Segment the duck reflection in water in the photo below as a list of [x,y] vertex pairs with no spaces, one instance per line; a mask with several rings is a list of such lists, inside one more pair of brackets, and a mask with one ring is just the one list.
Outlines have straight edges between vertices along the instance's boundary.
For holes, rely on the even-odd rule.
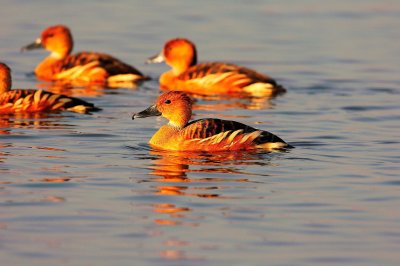
[[94,85],[86,86],[73,86],[70,84],[50,83],[42,82],[36,84],[36,87],[53,93],[61,94],[72,97],[94,97],[101,96],[107,93],[103,86]]
[[0,129],[6,134],[12,134],[12,128],[24,128],[47,129],[52,129],[69,128],[74,127],[70,124],[67,124],[62,122],[64,115],[61,113],[16,113],[12,114],[2,114],[0,121]]
[[[174,183],[205,183],[228,182],[248,182],[248,179],[237,179],[216,177],[194,178],[188,177],[188,173],[194,173],[241,174],[243,173],[235,169],[235,165],[253,164],[252,160],[259,158],[260,154],[255,153],[229,152],[219,152],[215,154],[195,152],[167,152],[159,150],[154,150],[149,153],[158,157],[154,162],[153,171],[149,173],[158,177],[148,180],[153,182]],[[203,191],[212,190],[218,190],[224,188],[221,186],[192,187],[183,184],[179,186],[160,186],[158,193],[165,195],[178,195],[193,196],[205,198],[219,198],[223,196],[218,193],[203,193]],[[196,192],[190,193],[186,190],[200,190],[202,193]]]
[[47,82],[38,82],[35,87],[54,93],[61,94],[72,97],[96,97],[105,95],[110,93],[114,94],[118,93],[117,88],[121,88],[134,89],[138,88],[138,84],[134,83],[130,83],[127,85],[121,85],[118,87],[106,87],[102,85],[94,84],[83,86],[77,86],[66,83],[64,84],[59,82],[55,83]]
[[[258,152],[218,152],[213,154],[209,153],[195,152],[176,152],[157,150],[151,150],[150,153],[154,159],[149,167],[151,177],[141,181],[144,182],[156,183],[150,186],[155,195],[164,196],[180,196],[215,199],[229,199],[233,196],[224,195],[222,191],[247,183],[254,183],[247,178],[239,177],[244,176],[248,177],[252,173],[245,173],[236,169],[238,165],[252,165],[261,163],[269,165],[269,160],[265,159],[266,154]],[[190,218],[184,213],[193,212],[192,207],[186,206],[177,206],[176,201],[167,202],[163,196],[163,201],[152,205],[154,212],[168,215],[168,218],[159,219],[155,219],[154,222],[161,225],[182,225],[197,226],[198,222],[184,222],[184,218]],[[201,217],[196,217],[196,220],[201,219]],[[238,183],[234,186],[232,183]]]
[[[274,103],[271,101],[277,96],[252,97],[239,96],[235,97],[231,97],[224,95],[201,95],[188,93],[195,101],[195,103],[193,106],[193,110],[219,111],[231,109],[259,110],[266,109],[271,109],[274,107]],[[197,104],[200,102],[196,100],[201,100],[201,104]]]
[[[163,236],[169,238],[163,242],[165,249],[158,254],[164,259],[176,261],[185,260],[183,261],[197,260],[198,258],[183,248],[188,245],[195,245],[190,238],[182,235],[177,235],[165,228],[173,226],[186,227],[194,229],[202,225],[203,221],[208,218],[202,214],[201,206],[208,208],[218,205],[217,213],[222,205],[226,205],[220,213],[225,216],[229,212],[231,200],[239,200],[243,199],[234,191],[241,190],[256,189],[258,181],[251,180],[251,176],[259,176],[259,173],[253,173],[249,170],[244,171],[240,169],[251,169],[251,166],[258,165],[269,167],[271,159],[281,154],[256,151],[238,152],[216,152],[212,153],[202,152],[163,151],[163,150],[152,149],[145,155],[145,160],[151,164],[145,167],[149,169],[148,177],[139,181],[144,186],[139,194],[151,196],[151,201],[145,205],[150,206],[154,215],[149,217],[153,222],[153,226],[149,233],[156,238]],[[243,196],[248,198],[248,192]],[[244,168],[238,166],[250,166]],[[139,202],[142,207],[143,202]],[[142,154],[140,158],[144,159]]]

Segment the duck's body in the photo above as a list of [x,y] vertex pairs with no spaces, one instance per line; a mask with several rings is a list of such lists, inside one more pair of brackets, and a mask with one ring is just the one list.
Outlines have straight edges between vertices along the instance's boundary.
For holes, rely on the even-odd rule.
[[205,95],[228,94],[233,94],[246,95],[260,97],[275,95],[286,91],[283,87],[276,83],[276,81],[270,77],[259,73],[251,69],[244,67],[232,64],[220,62],[210,62],[197,64],[197,54],[195,45],[187,39],[173,39],[166,43],[163,50],[160,54],[149,59],[148,62],[160,62],[164,61],[173,68],[160,76],[160,84],[162,89],[169,90],[178,90],[192,93]]
[[107,54],[94,52],[81,52],[71,55],[73,47],[73,39],[70,31],[65,25],[57,25],[48,28],[42,32],[41,36],[33,43],[21,49],[28,50],[39,48],[45,48],[52,53],[40,63],[35,69],[35,74],[39,79],[49,81],[60,81],[66,83],[75,83],[83,85],[99,84],[108,85],[112,85],[119,82],[132,82],[147,79],[142,73],[133,67]]
[[164,94],[159,97],[156,104],[143,111],[133,115],[132,119],[158,115],[161,115],[169,119],[169,123],[161,127],[153,136],[148,143],[154,147],[165,150],[186,151],[216,151],[245,150],[256,149],[260,148],[269,150],[286,148],[291,147],[280,138],[268,132],[254,128],[238,122],[232,121],[209,118],[189,122],[191,115],[191,108],[192,100],[185,94],[178,91],[173,91]]
[[88,113],[88,112],[100,110],[92,104],[77,98],[67,96],[44,91],[43,90],[25,89],[15,89],[11,90],[11,71],[7,65],[0,63],[0,114],[11,113],[26,113],[41,112],[60,111],[65,110],[82,113]]
[[240,122],[208,118],[206,119],[196,120],[189,123],[184,128],[178,128],[168,124],[161,127],[153,136],[149,142],[151,145],[159,148],[171,150],[191,150],[214,151],[243,150],[262,148],[269,150],[283,148],[287,146],[283,140],[276,136],[266,131],[259,130],[241,123]]

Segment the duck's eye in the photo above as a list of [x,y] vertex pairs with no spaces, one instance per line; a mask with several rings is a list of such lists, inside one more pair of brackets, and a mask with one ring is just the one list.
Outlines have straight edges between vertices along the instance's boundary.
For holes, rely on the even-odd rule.
[[171,102],[171,100],[167,100],[163,103],[168,104],[172,103]]

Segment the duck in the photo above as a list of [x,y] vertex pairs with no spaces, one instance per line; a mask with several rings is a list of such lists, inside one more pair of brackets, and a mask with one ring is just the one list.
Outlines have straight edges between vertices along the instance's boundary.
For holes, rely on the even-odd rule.
[[260,97],[274,96],[285,92],[287,90],[280,85],[272,78],[248,68],[229,63],[219,62],[213,62],[197,63],[197,53],[195,44],[190,40],[183,38],[175,38],[166,42],[161,52],[158,54],[149,58],[145,63],[159,63],[164,62],[172,68],[172,69],[162,74],[159,79],[161,89],[183,91],[194,94],[205,95],[218,95],[225,94],[241,96]]
[[49,27],[42,31],[41,35],[32,43],[21,48],[22,52],[36,49],[43,48],[51,52],[45,59],[36,66],[34,72],[38,79],[46,81],[57,81],[70,84],[85,85],[92,85],[97,84],[102,85],[106,85],[110,87],[117,87],[119,83],[136,82],[150,79],[132,66],[127,64],[108,54],[88,51],[79,52],[75,54],[71,54],[74,44],[72,35],[70,30],[67,26],[59,24]]
[[247,150],[261,149],[268,150],[280,150],[293,147],[272,133],[249,126],[235,121],[212,118],[208,118],[196,120],[189,122],[192,114],[192,107],[193,101],[185,92],[179,91],[169,91],[159,96],[155,104],[140,112],[133,114],[132,119],[154,116],[161,116],[169,120],[168,124],[162,126],[152,137],[149,142],[151,146],[157,149],[175,151],[224,151]]
[[11,70],[8,65],[0,61],[0,114],[23,113],[49,112],[54,111],[61,111],[65,110],[80,113],[87,113],[102,110],[92,104],[78,98],[70,97],[60,94],[51,93],[43,90],[27,89],[11,89],[12,85]]

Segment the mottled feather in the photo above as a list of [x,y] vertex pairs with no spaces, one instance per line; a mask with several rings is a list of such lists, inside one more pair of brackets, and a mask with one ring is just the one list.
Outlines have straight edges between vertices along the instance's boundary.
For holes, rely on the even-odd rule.
[[245,75],[248,79],[248,85],[253,83],[262,82],[269,83],[275,86],[277,85],[276,81],[270,77],[266,75],[261,74],[253,70],[243,67],[237,66],[237,65],[219,62],[210,62],[208,63],[201,63],[191,67],[185,72],[181,74],[178,78],[182,80],[187,80],[199,78],[202,78],[208,75],[213,74],[234,73],[238,75]]
[[105,69],[110,76],[114,75],[123,74],[129,74],[144,75],[140,71],[133,67],[125,63],[110,55],[102,53],[90,52],[83,51],[69,56],[63,60],[57,63],[58,73],[72,68],[78,66],[82,66],[94,62],[98,62],[98,65]]
[[48,111],[55,110],[66,110],[76,106],[85,106],[85,112],[101,110],[92,104],[78,98],[71,97],[52,93],[41,90],[25,89],[15,89],[10,91],[0,94],[0,113],[6,113],[23,111],[30,112]]
[[203,139],[208,138],[227,131],[230,131],[229,135],[225,135],[225,138],[230,141],[239,135],[243,135],[244,136],[254,132],[262,132],[254,140],[254,144],[261,144],[267,142],[284,142],[282,139],[275,135],[266,131],[261,131],[252,127],[239,122],[227,120],[216,119],[210,118],[193,121],[189,123],[182,129],[180,134],[186,139]]

